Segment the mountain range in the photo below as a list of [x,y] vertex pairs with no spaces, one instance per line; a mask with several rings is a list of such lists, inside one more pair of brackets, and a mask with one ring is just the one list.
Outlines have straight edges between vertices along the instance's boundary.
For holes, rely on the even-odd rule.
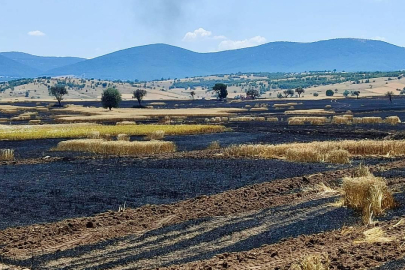
[[88,78],[134,80],[150,80],[164,78],[179,78],[217,74],[225,74],[241,72],[293,72],[331,70],[335,69],[339,71],[388,71],[405,69],[405,48],[381,41],[360,39],[334,39],[309,43],[285,42],[273,42],[254,47],[226,51],[207,53],[199,53],[166,44],[155,44],[129,48],[91,59],[87,59],[72,57],[42,57],[16,52],[10,52],[0,53],[0,76],[23,77],[50,76],[61,76],[65,75],[82,76]]

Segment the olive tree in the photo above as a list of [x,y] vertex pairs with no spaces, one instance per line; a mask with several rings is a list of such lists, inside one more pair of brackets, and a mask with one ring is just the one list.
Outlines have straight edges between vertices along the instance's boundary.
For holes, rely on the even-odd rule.
[[227,85],[222,83],[216,83],[213,88],[214,91],[216,91],[218,98],[221,99],[221,100],[226,98],[228,94],[227,87]]
[[252,99],[254,99],[260,96],[260,94],[258,90],[254,89],[249,89],[246,93],[246,95]]
[[119,107],[119,103],[122,101],[120,92],[115,88],[109,88],[105,90],[104,90],[102,94],[101,100],[103,108],[107,108],[110,110],[113,108],[117,108]]
[[49,88],[49,94],[53,96],[57,99],[59,106],[61,106],[61,100],[62,100],[64,95],[68,94],[66,87],[61,85],[56,85]]
[[139,104],[139,106],[141,106],[141,102],[145,96],[146,96],[147,92],[146,90],[138,89],[133,92],[133,98],[136,98]]
[[301,94],[302,94],[306,91],[301,87],[299,87],[295,89],[295,91],[299,96],[300,98]]

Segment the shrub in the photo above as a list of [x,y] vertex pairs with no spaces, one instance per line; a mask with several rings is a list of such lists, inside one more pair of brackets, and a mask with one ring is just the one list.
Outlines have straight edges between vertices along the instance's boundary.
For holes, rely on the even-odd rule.
[[0,161],[5,161],[14,160],[14,150],[12,149],[0,149]]
[[327,90],[326,92],[326,96],[333,96],[334,95],[334,91],[332,90]]
[[314,98],[315,97],[318,97],[320,95],[317,93],[313,93]]

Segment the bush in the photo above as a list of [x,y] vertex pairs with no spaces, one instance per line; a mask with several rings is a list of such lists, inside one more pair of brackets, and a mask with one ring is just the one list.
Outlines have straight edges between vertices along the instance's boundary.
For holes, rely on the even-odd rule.
[[320,95],[317,93],[313,93],[313,96],[318,97]]
[[332,90],[327,90],[326,92],[326,96],[333,96],[334,95],[334,91]]

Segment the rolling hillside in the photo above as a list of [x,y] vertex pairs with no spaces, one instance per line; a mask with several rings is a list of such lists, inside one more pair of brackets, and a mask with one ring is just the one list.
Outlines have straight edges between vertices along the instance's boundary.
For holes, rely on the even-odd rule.
[[27,66],[16,61],[10,59],[1,55],[0,56],[0,81],[1,81],[7,77],[15,77],[19,78],[24,77],[33,77],[37,75],[40,71],[34,68]]
[[198,53],[166,44],[157,44],[135,47],[115,52],[92,59],[86,60],[81,58],[67,57],[41,57],[17,52],[0,53],[2,63],[8,60],[10,64],[0,64],[0,76],[32,77],[41,76],[60,76],[71,75],[92,78],[115,80],[115,79],[128,80],[152,80],[164,78],[179,78],[217,74],[227,74],[241,72],[293,72],[331,70],[336,69],[340,71],[389,71],[405,69],[405,48],[380,41],[359,39],[332,39],[334,40],[321,41],[310,43],[282,42],[274,42],[255,47],[211,53]]
[[4,56],[15,61],[19,63],[30,67],[38,70],[37,73],[47,72],[46,71],[64,66],[74,64],[85,60],[87,59],[75,57],[49,57],[37,56],[25,53],[19,52],[0,52],[0,55]]
[[335,39],[310,43],[278,42],[268,43],[260,46],[235,50],[211,53],[198,53],[165,44],[148,45],[126,49],[75,64],[51,70],[46,75],[73,75],[107,79],[138,80],[150,80],[164,78],[177,78],[215,74],[223,74],[241,72],[284,72],[324,70],[365,71],[378,71],[399,70],[405,68],[405,48],[380,41],[356,39]]

